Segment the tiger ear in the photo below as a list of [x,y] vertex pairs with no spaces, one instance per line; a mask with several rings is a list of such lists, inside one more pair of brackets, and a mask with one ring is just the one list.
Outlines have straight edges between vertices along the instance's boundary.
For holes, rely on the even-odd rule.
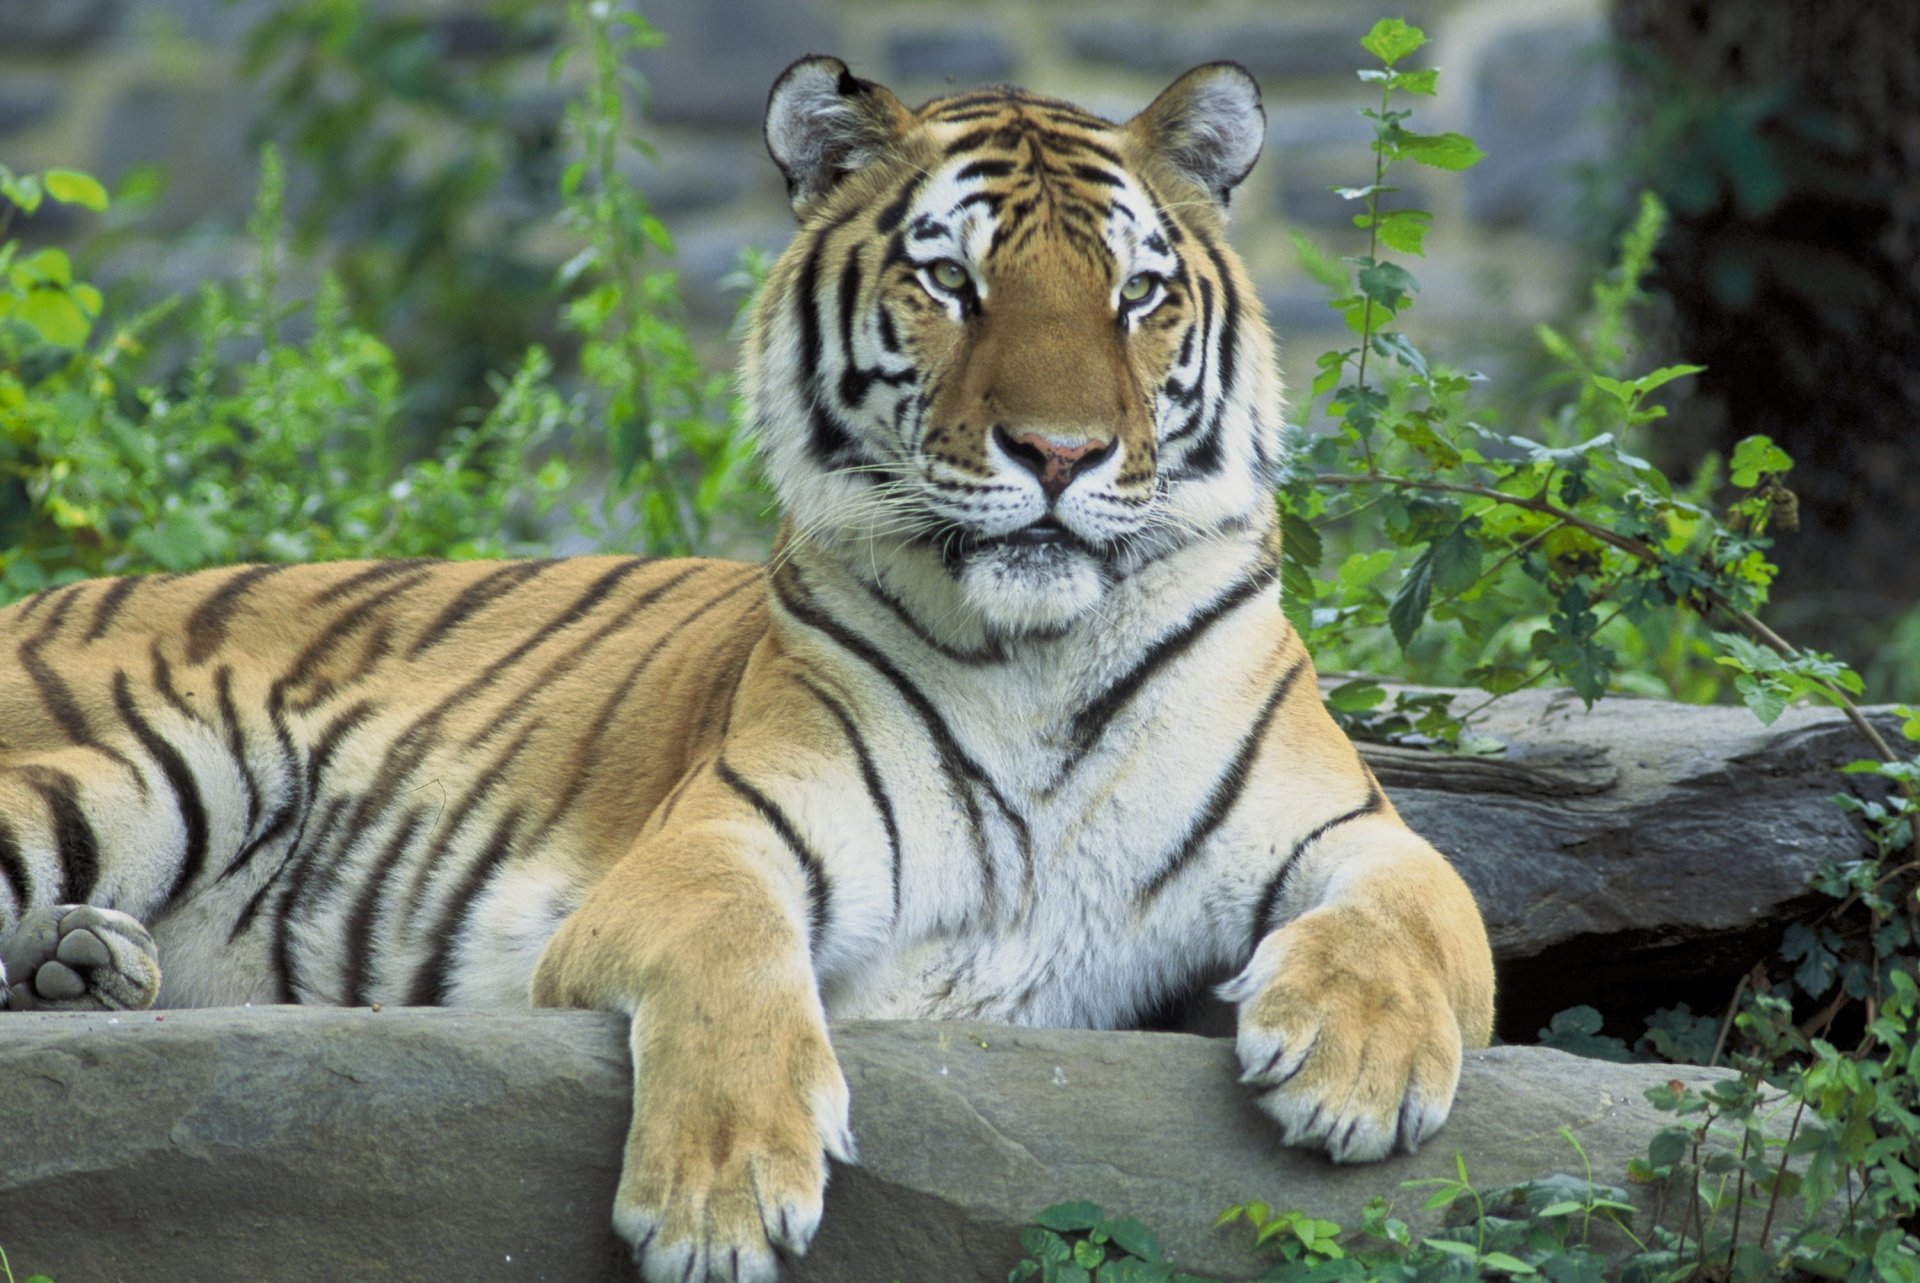
[[797,213],[832,188],[842,177],[871,163],[907,125],[910,116],[891,92],[880,85],[854,77],[845,63],[836,58],[816,55],[797,60],[778,77],[770,91],[764,129],[768,150],[786,178],[791,201]]
[[1209,193],[1218,205],[1225,206],[1232,190],[1250,173],[1262,150],[1267,126],[1258,83],[1242,65],[1224,61],[1206,64],[1185,73],[1127,125],[1151,152]]

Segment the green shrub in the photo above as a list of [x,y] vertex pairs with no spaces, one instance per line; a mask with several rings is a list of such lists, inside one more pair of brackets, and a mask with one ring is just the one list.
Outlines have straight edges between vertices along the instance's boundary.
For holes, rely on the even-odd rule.
[[[98,290],[75,277],[68,255],[56,247],[28,253],[0,227],[0,594],[9,599],[82,575],[185,570],[220,563],[417,555],[494,556],[543,550],[560,538],[585,548],[671,553],[705,549],[716,539],[751,540],[766,504],[722,380],[702,371],[679,325],[674,277],[657,263],[671,241],[621,171],[627,91],[618,69],[628,49],[653,37],[638,19],[576,4],[561,59],[585,62],[585,92],[567,115],[572,161],[560,182],[561,218],[582,246],[556,282],[558,324],[578,347],[582,377],[562,382],[541,346],[487,379],[488,404],[461,411],[427,455],[410,457],[402,425],[414,398],[390,344],[353,321],[343,285],[328,275],[310,301],[280,297],[287,236],[283,168],[276,149],[263,149],[251,275],[238,285],[208,284],[195,300],[167,299],[134,318],[110,324]],[[61,170],[34,177],[0,170],[0,195],[28,212],[45,198],[104,208],[108,196],[93,179]],[[605,480],[591,480],[576,459],[608,461]]]

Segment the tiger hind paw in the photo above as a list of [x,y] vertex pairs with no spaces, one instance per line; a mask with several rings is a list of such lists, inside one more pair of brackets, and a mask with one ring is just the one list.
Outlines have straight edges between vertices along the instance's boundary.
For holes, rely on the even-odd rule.
[[160,974],[155,943],[146,928],[135,918],[115,910],[81,905],[46,906],[28,912],[0,942],[0,1009],[70,1011],[143,1009],[152,1006],[159,992]]

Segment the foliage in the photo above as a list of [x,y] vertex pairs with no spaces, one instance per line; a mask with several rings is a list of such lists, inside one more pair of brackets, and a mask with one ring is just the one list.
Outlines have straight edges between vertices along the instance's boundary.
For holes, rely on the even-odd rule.
[[[1333,289],[1329,303],[1356,337],[1352,346],[1322,354],[1292,439],[1297,470],[1281,492],[1290,610],[1310,643],[1333,667],[1394,667],[1419,681],[1480,686],[1497,696],[1549,678],[1570,686],[1590,704],[1618,686],[1691,698],[1714,695],[1730,683],[1760,709],[1810,694],[1847,705],[1861,684],[1824,656],[1801,654],[1758,620],[1775,572],[1766,555],[1772,532],[1794,521],[1790,459],[1764,436],[1740,442],[1726,472],[1734,498],[1717,512],[1706,494],[1678,488],[1635,444],[1664,414],[1663,391],[1701,368],[1683,364],[1631,371],[1631,319],[1665,216],[1650,196],[1621,240],[1616,267],[1593,287],[1589,320],[1571,330],[1540,326],[1537,339],[1560,370],[1561,398],[1527,434],[1497,431],[1482,424],[1470,390],[1477,377],[1428,358],[1401,327],[1420,289],[1406,259],[1423,256],[1428,211],[1389,206],[1396,167],[1468,168],[1481,154],[1467,137],[1416,133],[1404,100],[1437,92],[1437,72],[1404,69],[1425,38],[1405,25],[1362,41],[1382,63],[1359,74],[1379,89],[1378,105],[1362,113],[1372,122],[1373,181],[1335,190],[1360,208],[1352,222],[1368,236],[1366,253],[1339,260],[1297,237],[1307,266]],[[1387,699],[1376,686],[1338,691],[1334,709],[1352,731],[1458,745],[1470,715]],[[1327,570],[1321,565],[1334,545],[1353,549]],[[1305,430],[1315,412],[1325,415],[1326,431]]]
[[[575,160],[562,185],[564,223],[584,245],[563,274],[564,324],[577,335],[589,389],[561,385],[548,352],[536,345],[487,382],[491,405],[463,413],[431,456],[407,458],[399,430],[412,396],[392,347],[353,320],[344,284],[326,276],[311,301],[282,299],[287,181],[276,149],[263,149],[252,274],[238,285],[207,285],[196,300],[171,299],[110,327],[102,323],[102,299],[56,247],[25,254],[13,240],[0,243],[0,595],[10,598],[86,574],[185,570],[222,562],[409,555],[494,556],[548,547],[563,510],[576,540],[589,546],[678,553],[706,546],[718,522],[747,525],[761,502],[741,432],[726,411],[723,384],[702,373],[678,325],[674,278],[650,265],[666,238],[617,165],[628,91],[617,70],[627,48],[650,37],[638,20],[575,5],[569,52],[592,64],[587,93],[568,115]],[[103,208],[107,194],[91,180],[64,170],[26,177],[0,171],[0,194],[24,210],[47,198]],[[617,466],[597,505],[573,501],[582,483],[562,451],[581,453],[602,435]]]
[[[4,1249],[0,1249],[0,1279],[4,1279],[5,1283],[16,1283],[12,1270]],[[43,1274],[36,1273],[21,1279],[18,1283],[55,1283],[51,1278]]]
[[324,255],[353,325],[386,337],[406,383],[396,426],[413,449],[435,447],[462,408],[488,396],[492,371],[515,365],[528,346],[558,337],[538,235],[549,222],[554,179],[566,158],[556,107],[536,94],[512,91],[512,75],[521,62],[551,49],[564,33],[559,7],[530,0],[478,0],[455,15],[358,0],[287,0],[261,9],[242,50],[242,70],[260,85],[264,107],[253,128],[278,144],[305,179],[289,204],[291,242],[302,255]]

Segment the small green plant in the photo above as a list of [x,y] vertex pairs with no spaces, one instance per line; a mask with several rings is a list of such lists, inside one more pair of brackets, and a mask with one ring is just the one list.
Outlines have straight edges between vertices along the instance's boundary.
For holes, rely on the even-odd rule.
[[[4,1283],[16,1283],[15,1277],[12,1271],[4,1249],[0,1249],[0,1279],[4,1279]],[[52,1279],[44,1274],[36,1273],[18,1281],[18,1283],[55,1283]]]
[[1196,1276],[1179,1272],[1162,1258],[1157,1238],[1146,1226],[1132,1219],[1106,1217],[1102,1209],[1093,1203],[1062,1203],[1043,1210],[1021,1234],[1021,1242],[1028,1255],[1011,1270],[1008,1283],[1094,1283],[1207,1283]]

